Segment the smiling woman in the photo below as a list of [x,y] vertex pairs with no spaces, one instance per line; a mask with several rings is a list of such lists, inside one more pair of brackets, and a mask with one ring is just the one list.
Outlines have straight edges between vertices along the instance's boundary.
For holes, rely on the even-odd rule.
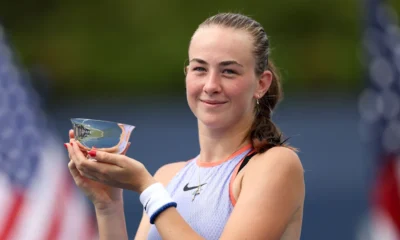
[[89,161],[74,143],[73,136],[70,132],[71,144],[66,144],[71,158],[69,168],[76,182],[94,203],[101,239],[127,239],[121,188],[138,192],[144,208],[143,217],[135,239],[300,239],[305,191],[302,165],[297,155],[290,146],[286,145],[280,132],[271,119],[272,111],[281,99],[281,88],[278,76],[270,59],[268,38],[262,26],[254,20],[244,15],[231,13],[221,13],[207,19],[194,33],[189,46],[189,64],[186,68],[186,91],[188,104],[198,122],[200,153],[190,161],[169,164],[159,169],[153,178],[141,162],[130,158],[93,149],[87,153],[98,161]]

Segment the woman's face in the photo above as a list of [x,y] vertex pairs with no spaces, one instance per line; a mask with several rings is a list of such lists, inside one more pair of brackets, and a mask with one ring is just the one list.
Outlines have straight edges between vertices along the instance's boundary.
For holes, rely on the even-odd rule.
[[247,120],[252,121],[255,98],[259,97],[260,89],[259,79],[255,74],[255,60],[253,54],[253,41],[251,35],[243,30],[234,30],[236,29],[217,26],[200,27],[193,35],[189,49],[189,64],[187,68],[186,83],[188,105],[199,121],[206,126],[212,128],[225,128]]

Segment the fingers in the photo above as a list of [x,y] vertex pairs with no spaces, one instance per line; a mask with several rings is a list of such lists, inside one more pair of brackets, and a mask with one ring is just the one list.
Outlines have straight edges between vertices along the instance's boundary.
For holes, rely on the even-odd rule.
[[95,149],[93,149],[87,153],[94,159],[100,162],[105,163],[106,163],[118,166],[122,166],[123,162],[127,160],[125,159],[128,157],[119,154],[115,154],[102,151],[98,151]]
[[82,185],[84,180],[82,177],[93,180],[98,181],[98,178],[93,176],[95,176],[95,173],[87,171],[84,171],[80,172],[77,168],[74,162],[72,160],[68,163],[68,167],[71,174],[77,186],[81,186]]
[[69,155],[69,159],[75,163],[76,165],[76,162],[74,160],[76,159],[74,150],[72,146],[74,144],[70,143],[66,143],[64,144],[66,147]]
[[[75,164],[82,176],[88,177],[84,174],[88,174],[91,176],[96,176],[96,174],[100,173],[100,174],[104,172],[104,168],[103,164],[100,164],[95,161],[89,160],[86,156],[84,152],[83,153],[81,149],[78,145],[76,140],[72,140],[71,145],[71,152],[72,150],[71,156],[72,162],[73,160]],[[93,148],[89,153],[93,151],[97,151]],[[93,158],[96,160],[98,159]]]
[[70,169],[74,167],[78,170],[81,175],[83,174],[79,171],[78,167],[79,163],[72,145],[74,144],[72,143],[65,143],[65,145],[67,148],[70,160],[70,162],[68,166],[71,167]]
[[72,145],[71,149],[73,153],[72,155],[71,153],[71,158],[74,162],[75,163],[77,168],[82,175],[85,173],[89,172],[87,171],[92,171],[97,172],[96,165],[92,164],[94,163],[93,161],[89,161],[86,156],[86,153],[83,153],[81,149],[75,140],[72,140],[71,145]]
[[[84,184],[85,179],[93,180],[98,182],[104,178],[104,166],[94,165],[94,166],[90,164],[91,160],[89,162],[77,146],[76,141],[72,140],[71,143],[64,144],[68,150],[70,159],[68,166],[70,172],[77,186]],[[116,167],[118,166],[113,166]]]
[[81,175],[76,167],[75,163],[71,160],[70,161],[68,164],[68,167],[70,172],[72,176],[75,181],[76,184],[79,185],[81,184]]
[[75,140],[71,140],[71,143],[65,144],[68,150],[71,159],[68,165],[68,167],[77,185],[84,183],[84,178],[103,183],[112,183],[116,174],[118,175],[123,167],[117,165],[123,163],[127,160],[127,157],[117,154],[113,154],[101,151],[94,149],[88,152],[91,157],[97,161],[91,161],[88,159],[86,157],[79,147]]
[[79,165],[82,161],[83,161],[87,159],[83,152],[82,151],[79,145],[76,140],[71,140],[72,149],[73,149],[75,156],[78,161],[78,162],[75,163]]
[[69,138],[71,139],[75,138],[74,132],[71,128],[69,131]]
[[70,161],[68,165],[69,169],[77,184],[79,184],[76,179],[80,179],[82,176],[90,179],[94,179],[95,174],[97,174],[98,170],[93,166],[90,163],[79,149],[79,147],[77,152],[76,150],[76,144],[66,144],[68,147],[70,157]]
[[74,178],[75,177],[79,177],[79,173],[74,162],[72,160],[68,163],[68,167],[70,171]]
[[74,164],[77,169],[81,175],[85,175],[83,173],[84,168],[83,170],[82,164],[86,158],[80,150],[75,141],[71,139],[71,143],[68,143],[66,144],[68,151],[70,159]]

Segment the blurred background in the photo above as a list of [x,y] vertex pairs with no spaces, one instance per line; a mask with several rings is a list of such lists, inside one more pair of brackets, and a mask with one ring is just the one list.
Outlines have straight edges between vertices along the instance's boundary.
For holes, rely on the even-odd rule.
[[[305,0],[265,1],[255,0],[241,1],[233,0],[192,2],[179,0],[159,1],[91,1],[63,0],[3,1],[0,5],[0,23],[21,69],[29,73],[29,82],[39,97],[40,104],[60,141],[67,142],[72,117],[94,118],[131,124],[136,126],[131,138],[132,145],[127,155],[143,162],[152,173],[166,163],[191,159],[199,151],[196,121],[186,103],[183,69],[191,36],[199,24],[208,17],[219,12],[233,11],[249,15],[261,23],[269,35],[272,48],[271,57],[281,70],[285,97],[272,118],[290,140],[291,144],[300,149],[299,154],[304,166],[307,191],[302,238],[308,240],[367,239],[371,238],[371,191],[377,183],[377,177],[382,161],[377,156],[385,149],[379,136],[387,121],[377,121],[374,117],[385,111],[395,111],[400,106],[397,95],[382,103],[370,96],[380,90],[366,91],[380,85],[377,74],[385,79],[394,66],[390,81],[400,83],[400,29],[393,28],[395,36],[392,51],[381,56],[397,56],[397,63],[386,60],[378,66],[369,64],[374,56],[368,48],[373,43],[380,45],[382,41],[373,41],[366,33],[383,16],[392,21],[388,26],[394,27],[400,10],[400,1],[357,1],[339,0],[327,1]],[[137,193],[124,192],[126,219],[130,238],[134,237],[142,212]],[[389,141],[396,150],[400,139],[399,128],[394,127]],[[396,113],[389,115],[398,120]],[[376,37],[378,30],[371,34]]]

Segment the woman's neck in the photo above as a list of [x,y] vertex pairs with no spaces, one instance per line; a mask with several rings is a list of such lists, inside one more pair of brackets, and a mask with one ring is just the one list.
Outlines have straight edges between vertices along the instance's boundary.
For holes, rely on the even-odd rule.
[[236,125],[235,127],[224,130],[218,129],[211,129],[199,123],[199,133],[200,151],[199,162],[215,162],[220,161],[227,158],[240,149],[246,145],[250,144],[250,140],[247,136],[248,134],[249,128],[248,124],[244,124]]

